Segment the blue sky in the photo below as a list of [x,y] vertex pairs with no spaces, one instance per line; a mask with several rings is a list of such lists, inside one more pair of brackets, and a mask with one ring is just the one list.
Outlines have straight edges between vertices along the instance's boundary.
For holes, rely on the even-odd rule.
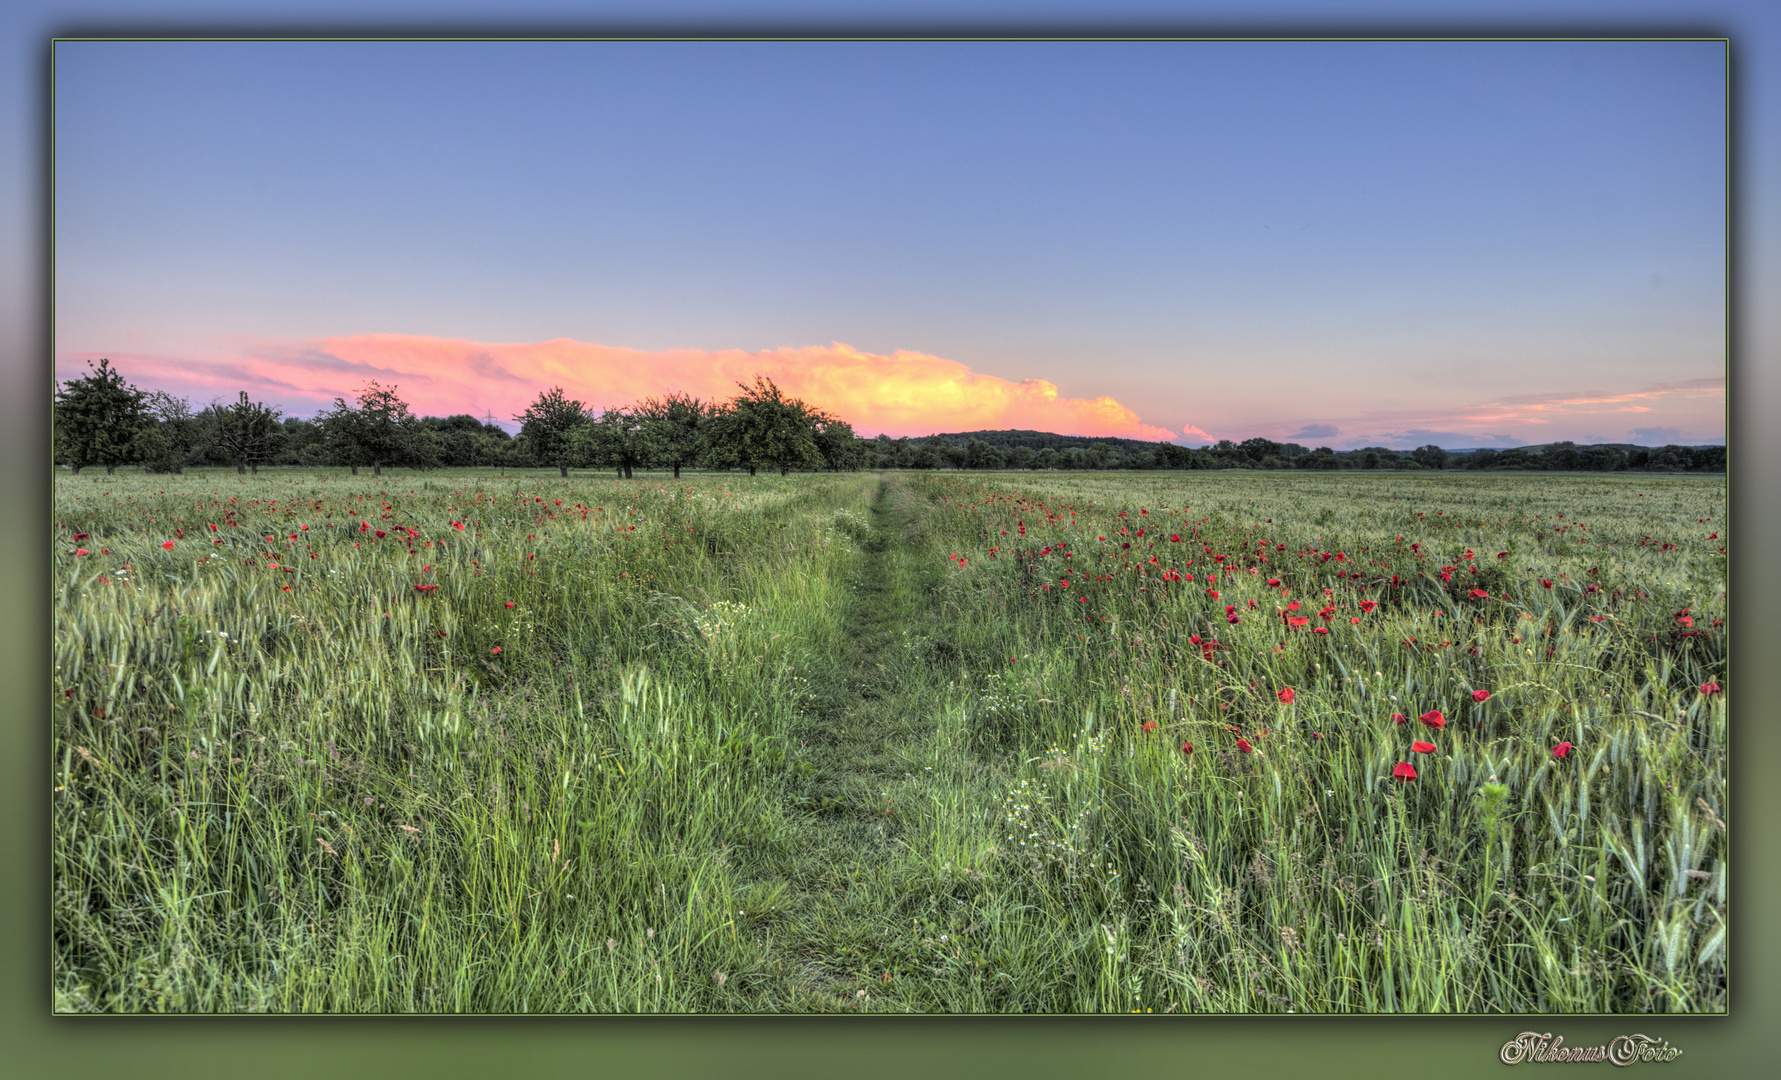
[[[591,402],[620,405],[639,387],[614,375],[650,353],[689,390],[721,393],[740,353],[866,432],[1074,424],[1085,433],[1202,440],[1257,435],[1335,445],[1509,445],[1550,439],[1717,442],[1724,438],[1725,49],[1717,42],[179,43],[71,42],[56,49],[56,368],[63,378],[105,355],[138,380],[202,399],[242,388],[303,416],[376,374],[412,387],[425,411],[515,412],[554,374]],[[568,373],[509,357],[503,384],[462,374],[488,348],[567,340],[594,348]],[[849,388],[822,377],[837,342],[879,362],[848,368]],[[892,376],[910,396],[894,417],[874,407]],[[404,338],[401,355],[368,347],[376,334]]]

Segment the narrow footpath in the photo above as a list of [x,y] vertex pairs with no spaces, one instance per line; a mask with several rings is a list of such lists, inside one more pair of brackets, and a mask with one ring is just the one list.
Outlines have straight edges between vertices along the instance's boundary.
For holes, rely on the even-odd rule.
[[768,888],[778,915],[760,926],[771,939],[773,998],[793,1012],[871,1011],[882,1006],[932,1008],[937,1002],[908,1000],[913,987],[897,982],[907,973],[922,970],[919,928],[936,907],[931,876],[906,837],[932,826],[919,818],[932,804],[928,791],[942,780],[932,767],[936,745],[947,742],[938,714],[946,696],[945,679],[909,649],[909,629],[933,623],[932,585],[939,573],[915,558],[922,529],[909,492],[896,480],[881,480],[870,508],[870,525],[845,616],[846,648],[825,678],[813,679],[816,703],[792,733],[797,775],[790,791],[792,823]]

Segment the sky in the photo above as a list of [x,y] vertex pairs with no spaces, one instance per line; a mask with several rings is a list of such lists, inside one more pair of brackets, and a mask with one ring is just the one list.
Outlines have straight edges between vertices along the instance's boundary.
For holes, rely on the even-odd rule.
[[758,372],[867,435],[1020,428],[1198,444],[1257,436],[1315,446],[1505,446],[1549,442],[1713,443],[1726,439],[1726,49],[1721,42],[62,42],[54,48],[54,371],[67,380],[103,356],[135,383],[203,403],[247,393],[303,417],[373,381],[395,385],[418,413],[512,417],[553,384],[597,410],[673,390],[721,400]]

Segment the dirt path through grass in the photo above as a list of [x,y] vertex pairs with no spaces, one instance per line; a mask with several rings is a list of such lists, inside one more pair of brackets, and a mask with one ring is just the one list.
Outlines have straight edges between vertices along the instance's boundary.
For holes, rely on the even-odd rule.
[[930,766],[937,738],[944,743],[946,689],[909,648],[914,629],[933,619],[932,571],[914,557],[923,529],[909,492],[896,479],[885,479],[878,485],[845,619],[846,643],[830,670],[812,679],[816,702],[791,733],[798,763],[789,793],[793,823],[770,879],[759,884],[775,914],[760,924],[771,943],[771,997],[790,1011],[855,1011],[885,1006],[933,1008],[932,994],[906,985],[924,912],[935,906],[930,872],[911,835],[929,833],[932,823],[921,821],[941,774]]

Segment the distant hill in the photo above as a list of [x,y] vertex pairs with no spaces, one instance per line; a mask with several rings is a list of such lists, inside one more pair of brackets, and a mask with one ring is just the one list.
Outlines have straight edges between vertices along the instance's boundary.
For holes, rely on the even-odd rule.
[[[1533,453],[1542,453],[1560,444],[1555,442],[1544,444],[1523,444],[1510,447],[1483,447],[1447,448],[1450,454],[1465,454],[1472,453],[1480,449],[1487,449],[1499,452],[1510,449],[1523,450]],[[1629,454],[1636,450],[1652,450],[1660,447],[1626,443],[1575,443],[1577,450],[1593,446],[1606,446]],[[1717,447],[1722,447],[1726,443],[1720,442],[1697,444],[1672,444],[1686,446],[1691,449]]]
[[[1047,449],[1087,448],[1093,444],[1100,443],[1127,453],[1154,449],[1164,443],[1107,436],[1066,435],[1022,429],[1008,429],[935,434],[909,438],[910,444],[945,443],[965,447],[973,438],[1003,450],[1022,445],[1038,450]],[[1446,448],[1451,455],[1470,454],[1482,448],[1499,452],[1513,449],[1538,454],[1560,444],[1555,442],[1544,444],[1527,444],[1510,447],[1480,447]],[[1577,450],[1592,446],[1607,446],[1629,454],[1637,450],[1653,450],[1659,447],[1627,443],[1575,443]],[[1722,442],[1699,444],[1672,444],[1698,448],[1723,447]],[[1338,457],[1356,453],[1359,449],[1334,451]],[[1410,454],[1410,448],[1393,451],[1400,454]],[[1211,444],[1187,447],[1199,450]]]
[[[1687,447],[1676,444],[1650,448],[1628,443],[1575,444],[1562,442],[1502,448],[1476,447],[1427,451],[1370,446],[1340,451],[1256,438],[1190,447],[1172,443],[1112,437],[1095,437],[1019,429],[942,433],[896,440],[881,435],[870,443],[891,452],[897,445],[920,450],[927,463],[914,462],[916,467],[934,467],[937,456],[954,467],[965,467],[967,447],[976,441],[999,451],[996,459],[981,463],[995,469],[1005,467],[1001,454],[1061,454],[1057,467],[1083,468],[1082,451],[1089,451],[1096,468],[1228,469],[1411,470],[1426,468],[1498,471],[1557,471],[1724,472],[1728,452],[1722,443]],[[1106,447],[1106,457],[1096,457],[1095,446]],[[1037,464],[1028,458],[1026,468]]]
[[916,445],[942,442],[964,447],[974,438],[1001,450],[1025,445],[1035,450],[1079,448],[1085,449],[1097,442],[1125,452],[1152,450],[1162,444],[1158,442],[1112,437],[1092,437],[1015,429],[1010,430],[943,433],[920,437],[910,437],[909,442]]

